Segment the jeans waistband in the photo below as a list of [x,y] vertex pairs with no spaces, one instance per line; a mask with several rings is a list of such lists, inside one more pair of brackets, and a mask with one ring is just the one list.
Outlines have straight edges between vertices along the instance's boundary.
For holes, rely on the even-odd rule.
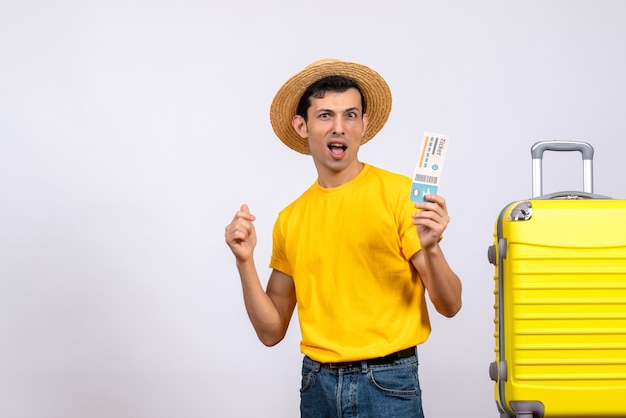
[[363,360],[359,360],[343,362],[338,362],[320,363],[321,367],[333,369],[337,369],[357,367],[361,367],[365,364],[368,365],[381,365],[392,364],[396,360],[412,357],[416,355],[416,347],[412,347],[390,354],[386,356]]

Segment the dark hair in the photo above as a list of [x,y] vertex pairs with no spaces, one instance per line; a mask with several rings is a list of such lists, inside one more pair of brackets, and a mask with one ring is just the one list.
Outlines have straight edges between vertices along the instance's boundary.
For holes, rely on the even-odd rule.
[[323,98],[326,92],[344,92],[351,88],[355,88],[359,93],[361,97],[362,113],[366,114],[366,104],[365,97],[360,87],[356,81],[348,77],[344,76],[335,75],[325,77],[311,84],[303,94],[298,104],[296,114],[302,117],[307,121],[307,111],[311,104],[310,97],[319,98]]

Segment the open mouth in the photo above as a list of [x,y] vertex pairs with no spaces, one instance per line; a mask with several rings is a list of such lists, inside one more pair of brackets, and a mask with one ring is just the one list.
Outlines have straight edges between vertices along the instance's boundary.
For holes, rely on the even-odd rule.
[[348,147],[344,145],[339,143],[330,143],[328,146],[329,150],[334,154],[340,154],[344,152],[347,148]]

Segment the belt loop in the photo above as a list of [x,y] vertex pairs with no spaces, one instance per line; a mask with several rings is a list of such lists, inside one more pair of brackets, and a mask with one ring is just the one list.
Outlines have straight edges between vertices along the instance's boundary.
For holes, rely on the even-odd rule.
[[320,362],[316,361],[305,355],[303,361],[309,365],[313,370],[315,372],[319,372],[322,366],[322,365]]
[[367,372],[368,368],[368,362],[366,361],[361,361],[361,371],[364,375]]

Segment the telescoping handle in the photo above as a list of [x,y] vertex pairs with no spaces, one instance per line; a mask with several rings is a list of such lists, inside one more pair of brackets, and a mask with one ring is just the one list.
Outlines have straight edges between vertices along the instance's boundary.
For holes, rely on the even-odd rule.
[[543,175],[542,168],[543,154],[545,150],[554,151],[578,151],[581,153],[583,162],[583,192],[593,194],[593,160],[594,150],[592,146],[586,142],[570,141],[561,141],[555,140],[553,141],[541,141],[534,144],[531,148],[532,160],[533,164],[532,171],[532,189],[533,197],[537,197],[543,195]]

